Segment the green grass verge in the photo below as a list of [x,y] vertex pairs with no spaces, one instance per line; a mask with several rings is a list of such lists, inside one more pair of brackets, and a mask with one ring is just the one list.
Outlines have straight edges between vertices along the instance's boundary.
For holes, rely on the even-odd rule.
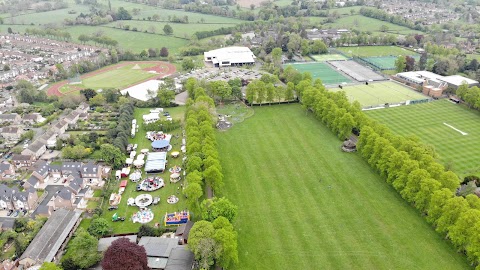
[[[108,221],[112,228],[114,234],[123,233],[128,233],[137,232],[141,224],[137,223],[133,223],[130,219],[133,214],[137,212],[140,208],[126,205],[128,198],[134,198],[140,194],[147,193],[154,197],[159,196],[162,201],[157,205],[153,205],[149,207],[154,213],[154,220],[148,224],[153,226],[156,223],[163,225],[163,217],[166,212],[173,212],[185,209],[186,205],[185,198],[179,190],[180,184],[184,183],[184,179],[177,183],[173,184],[169,182],[170,173],[167,171],[160,174],[148,174],[151,175],[158,175],[164,179],[166,186],[156,191],[150,192],[136,192],[136,184],[125,178],[121,180],[128,180],[129,182],[121,200],[118,210],[114,211],[108,211],[108,197],[103,206],[103,212],[102,217]],[[142,118],[143,114],[149,113],[150,108],[136,108],[134,114],[138,124],[140,124],[139,131],[133,139],[129,139],[131,144],[138,144],[138,151],[144,148],[151,149],[151,142],[145,138],[146,132],[142,129],[143,122]],[[165,110],[171,113],[172,118],[183,120],[184,116],[185,107],[166,108]],[[175,159],[168,156],[168,168],[177,165],[182,166],[182,156]],[[166,202],[168,195],[176,195],[181,200],[176,204],[171,205]],[[180,150],[181,138],[172,138],[171,142],[173,146],[173,151]],[[111,217],[115,213],[126,218],[125,222],[112,222]],[[118,192],[119,182],[114,180],[110,184],[109,189],[114,192]],[[181,135],[181,130],[178,129],[170,133]],[[147,174],[143,173],[144,178]]]
[[378,176],[358,154],[343,153],[340,149],[341,142],[322,124],[296,104],[292,105],[264,106],[255,108],[255,115],[226,132],[218,133],[217,138],[225,182],[224,195],[238,205],[239,210],[235,225],[238,231],[239,264],[233,269],[468,269],[466,258],[460,254],[432,229],[416,210],[405,202],[396,192]]
[[[380,110],[367,111],[367,114],[390,127],[393,131],[401,135],[415,135],[421,138],[424,143],[432,144],[440,156],[440,161],[461,176],[473,174],[480,175],[480,166],[478,162],[478,156],[480,156],[480,127],[479,123],[480,117],[480,113],[477,112],[460,105],[451,103],[447,100],[441,100],[428,103]],[[464,135],[444,124],[444,122],[468,134]]]
[[314,61],[321,62],[330,61],[343,60],[347,60],[348,58],[340,54],[319,54],[315,55],[310,55],[310,56]]
[[350,86],[344,86],[343,89],[335,88],[328,89],[331,91],[344,91],[351,102],[357,100],[363,106],[367,106],[378,105],[388,103],[399,103],[408,100],[417,100],[430,98],[421,93],[408,88],[394,82],[383,82],[379,83],[369,83],[369,85],[361,84]]
[[410,55],[414,55],[412,56],[419,55],[415,52],[400,47],[394,46],[356,46],[354,47],[340,47],[336,49],[341,51],[349,56],[370,57],[375,56],[389,56]]

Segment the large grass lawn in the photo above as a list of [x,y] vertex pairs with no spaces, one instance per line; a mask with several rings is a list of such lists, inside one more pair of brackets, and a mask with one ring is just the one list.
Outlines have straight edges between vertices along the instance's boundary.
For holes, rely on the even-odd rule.
[[417,100],[430,98],[421,93],[413,90],[394,82],[381,82],[379,83],[370,83],[369,85],[361,84],[350,86],[344,86],[343,89],[337,88],[330,88],[329,91],[344,91],[351,102],[355,100],[359,101],[362,106],[368,106],[379,105],[387,103],[398,103],[410,100]]
[[355,28],[364,31],[368,31],[381,33],[380,30],[382,25],[389,27],[387,32],[392,33],[400,33],[404,34],[413,33],[420,33],[419,31],[413,30],[403,26],[401,26],[387,22],[372,18],[366,17],[362,15],[351,15],[353,16],[348,16],[337,19],[335,22],[325,24],[326,27],[331,28],[337,28],[348,29]]
[[304,111],[299,104],[256,107],[254,116],[224,132],[217,134],[220,156],[225,178],[225,195],[239,206],[239,212],[235,224],[238,230],[239,265],[234,269],[468,269],[467,259],[460,255],[438,234],[426,222],[414,208],[409,205],[365,163],[358,154],[343,153],[340,149],[341,142],[322,124]]
[[[421,138],[423,142],[434,145],[436,150],[440,157],[440,161],[445,165],[452,168],[455,172],[461,176],[473,174],[480,175],[480,164],[479,160],[480,152],[480,114],[463,106],[452,103],[446,100],[441,100],[428,103],[380,110],[368,111],[367,114],[372,117],[387,125],[395,132],[402,135],[415,135]],[[444,123],[469,134],[465,135],[444,124]]]
[[400,47],[394,46],[357,46],[353,47],[342,47],[336,48],[349,56],[367,57],[378,56],[389,56],[410,55],[419,55],[415,52]]
[[[148,207],[155,213],[154,220],[149,223],[152,227],[156,222],[163,226],[163,217],[166,212],[173,212],[185,209],[186,205],[185,199],[181,192],[178,188],[184,183],[183,178],[180,182],[173,184],[169,182],[169,178],[170,174],[167,169],[166,173],[150,174],[149,175],[158,175],[164,179],[166,186],[156,191],[150,192],[138,192],[135,190],[136,184],[130,181],[130,180],[124,193],[118,210],[114,211],[108,211],[108,200],[103,204],[103,217],[108,220],[113,229],[113,234],[137,232],[140,225],[139,223],[133,223],[130,219],[133,214],[138,211],[139,207],[129,206],[126,205],[128,198],[134,198],[140,194],[146,193],[150,194],[154,197],[159,196],[162,201],[157,205]],[[144,148],[151,149],[151,142],[145,138],[146,132],[143,128],[143,124],[142,116],[149,113],[150,108],[136,108],[134,114],[135,118],[140,125],[139,131],[133,139],[129,139],[131,144],[138,144],[137,152]],[[185,106],[165,109],[171,114],[172,118],[183,120],[184,116]],[[182,155],[175,159],[170,156],[168,158],[168,164],[167,168],[177,165],[182,166]],[[173,151],[180,151],[181,138],[172,138]],[[123,222],[112,222],[111,217],[116,211],[119,216],[124,216],[128,219]],[[168,195],[176,195],[180,199],[178,203],[171,205],[166,202]],[[119,182],[114,180],[110,183],[111,191],[118,192]],[[181,135],[181,129],[169,133],[174,134]],[[127,177],[121,180],[128,180]],[[147,175],[143,172],[144,177]]]

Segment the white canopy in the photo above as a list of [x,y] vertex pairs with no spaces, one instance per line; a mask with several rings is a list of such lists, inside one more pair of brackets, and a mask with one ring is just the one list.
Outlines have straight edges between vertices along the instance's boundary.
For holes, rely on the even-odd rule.
[[127,158],[125,162],[125,163],[129,165],[132,164],[133,160],[132,158]]
[[143,154],[139,154],[136,159],[138,160],[142,160],[142,162],[145,158],[145,155]]
[[135,160],[134,162],[133,160],[133,165],[136,166],[142,166],[146,163],[145,162],[144,160]]

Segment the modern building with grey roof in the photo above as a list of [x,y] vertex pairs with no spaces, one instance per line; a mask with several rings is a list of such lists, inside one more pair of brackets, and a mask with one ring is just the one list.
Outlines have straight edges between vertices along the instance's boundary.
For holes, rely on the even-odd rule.
[[64,209],[58,209],[53,213],[19,259],[19,264],[26,268],[36,265],[40,265],[44,262],[50,262],[54,260],[56,255],[64,242],[73,234],[73,230],[79,222],[80,220],[81,211],[71,211]]
[[105,251],[111,246],[112,242],[121,238],[125,238],[129,239],[130,242],[135,243],[137,242],[137,235],[125,235],[127,236],[112,237],[108,237],[99,239],[97,250],[101,252],[103,252]]
[[170,256],[164,269],[167,270],[190,270],[193,268],[194,258],[194,254],[184,246],[178,246],[171,251]]

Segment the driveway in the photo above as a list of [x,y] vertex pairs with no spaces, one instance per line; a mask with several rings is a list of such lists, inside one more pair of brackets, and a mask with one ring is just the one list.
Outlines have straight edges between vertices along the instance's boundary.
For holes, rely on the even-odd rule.
[[[39,205],[47,205],[50,200],[51,200],[53,196],[57,194],[57,192],[61,190],[61,189],[65,187],[62,185],[50,185],[45,188],[45,192],[49,192],[48,193]],[[33,219],[35,217],[37,209],[30,215]]]

